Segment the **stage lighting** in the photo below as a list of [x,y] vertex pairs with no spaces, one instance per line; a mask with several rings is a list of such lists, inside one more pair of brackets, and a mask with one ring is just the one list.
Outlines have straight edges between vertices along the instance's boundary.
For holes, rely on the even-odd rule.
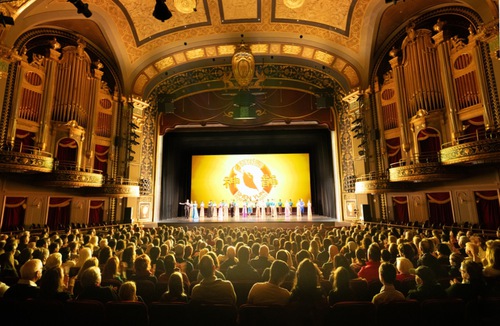
[[166,20],[170,19],[172,16],[172,14],[168,8],[166,4],[166,0],[156,0],[156,4],[153,12],[153,16],[157,19],[163,22]]
[[5,28],[7,24],[8,25],[14,25],[14,20],[13,18],[9,16],[4,16],[1,12],[0,15],[0,22]]
[[81,0],[68,0],[68,2],[72,3],[77,9],[77,13],[79,14],[83,14],[86,18],[88,18],[92,16],[92,12],[89,10],[88,5]]

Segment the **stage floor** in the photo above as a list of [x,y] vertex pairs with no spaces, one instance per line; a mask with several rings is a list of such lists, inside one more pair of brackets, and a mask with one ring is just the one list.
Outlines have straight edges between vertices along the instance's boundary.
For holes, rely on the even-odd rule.
[[[295,215],[288,217],[281,215],[277,217],[267,217],[263,218],[252,215],[252,216],[243,217],[213,218],[202,217],[198,219],[179,217],[161,220],[156,223],[152,223],[152,226],[164,225],[183,226],[193,226],[197,225],[204,226],[226,225],[251,227],[256,226],[260,227],[264,226],[269,227],[291,227],[307,225],[316,225],[323,224],[332,227],[350,226],[351,222],[342,222],[328,216],[314,215],[310,217],[306,216],[298,217]],[[144,226],[150,226],[149,223],[144,223]]]

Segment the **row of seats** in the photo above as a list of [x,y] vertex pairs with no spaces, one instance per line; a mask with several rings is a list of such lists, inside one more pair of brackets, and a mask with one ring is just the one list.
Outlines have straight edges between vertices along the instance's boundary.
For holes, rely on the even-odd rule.
[[477,326],[496,325],[500,319],[500,298],[484,298],[465,304],[461,299],[451,299],[429,300],[420,303],[414,300],[399,301],[377,307],[369,301],[358,301],[342,302],[323,309],[313,306],[306,307],[293,305],[285,306],[257,306],[246,304],[239,307],[228,305],[153,302],[148,305],[141,302],[109,302],[105,304],[98,301],[86,300],[71,300],[64,303],[60,301],[30,300],[23,302],[14,302],[0,298],[0,313],[2,317],[2,325],[17,325],[60,326],[66,325],[79,326],[89,325],[100,326],[109,325],[134,326],[184,325],[217,326],[268,326],[302,325],[383,326],[416,326],[424,324],[428,326],[440,326],[447,325],[460,326],[472,323]]

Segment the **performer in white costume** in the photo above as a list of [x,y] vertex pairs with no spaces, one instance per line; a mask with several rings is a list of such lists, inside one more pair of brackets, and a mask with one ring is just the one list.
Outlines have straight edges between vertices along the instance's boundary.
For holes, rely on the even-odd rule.
[[199,217],[202,218],[205,216],[205,206],[203,200],[200,204],[200,206]]
[[308,219],[312,219],[312,204],[310,200],[308,200],[307,205],[307,215]]

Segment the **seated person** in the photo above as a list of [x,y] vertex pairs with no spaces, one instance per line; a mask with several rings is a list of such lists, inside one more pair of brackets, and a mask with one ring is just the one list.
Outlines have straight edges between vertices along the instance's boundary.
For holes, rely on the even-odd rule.
[[250,265],[250,248],[245,245],[238,248],[237,253],[238,263],[228,268],[226,275],[226,279],[232,281],[237,281],[241,280],[246,281],[260,281],[261,277],[257,270]]
[[485,281],[482,272],[483,268],[482,264],[475,262],[471,260],[465,260],[461,265],[460,269],[462,281],[458,282],[455,280],[450,281],[451,285],[446,291],[450,297],[459,298],[465,301],[465,302],[476,299],[481,296],[485,295],[487,290]]
[[331,307],[336,303],[346,301],[356,301],[356,296],[354,292],[350,287],[350,281],[351,279],[349,271],[344,267],[338,267],[332,272],[333,278],[333,284],[332,289],[329,293],[328,298],[328,302]]
[[288,303],[290,296],[290,292],[280,286],[288,276],[290,270],[287,264],[280,260],[276,260],[271,263],[269,281],[256,283],[251,288],[248,295],[247,303],[257,305],[285,305]]
[[394,301],[405,300],[405,296],[399,291],[395,289],[394,283],[396,280],[396,268],[391,263],[385,262],[380,265],[379,270],[379,279],[382,285],[380,292],[373,297],[372,302],[377,305],[381,304],[385,304]]
[[447,294],[441,285],[437,282],[435,274],[431,268],[427,266],[420,266],[416,269],[412,269],[411,273],[415,275],[415,280],[417,285],[417,289],[413,289],[408,292],[407,299],[414,299],[420,301],[431,299],[435,299],[446,298]]
[[158,280],[157,278],[151,270],[151,260],[148,255],[144,253],[136,257],[134,264],[134,273],[130,276],[129,280],[139,281],[140,280],[148,280],[156,284]]
[[116,292],[110,287],[101,287],[101,272],[98,266],[92,266],[87,269],[82,273],[80,281],[82,288],[80,294],[75,298],[78,300],[97,300],[105,303],[109,301],[118,301],[118,297]]
[[129,302],[133,302],[144,301],[139,297],[137,295],[137,288],[135,282],[131,281],[125,281],[120,287],[118,291],[118,297],[120,301]]
[[183,302],[188,303],[188,297],[185,290],[184,286],[183,277],[180,271],[176,271],[171,274],[168,281],[168,290],[164,293],[162,295],[160,299],[161,302]]
[[42,278],[43,264],[40,259],[31,259],[21,266],[20,271],[20,278],[17,283],[11,286],[4,294],[4,298],[14,300],[18,300],[22,301],[28,299],[38,298],[40,295],[40,289],[36,283]]
[[201,259],[198,265],[199,270],[203,278],[200,283],[195,285],[192,290],[191,297],[192,302],[216,304],[229,304],[236,305],[236,294],[232,282],[216,278],[215,273],[215,265],[211,255],[204,255]]

